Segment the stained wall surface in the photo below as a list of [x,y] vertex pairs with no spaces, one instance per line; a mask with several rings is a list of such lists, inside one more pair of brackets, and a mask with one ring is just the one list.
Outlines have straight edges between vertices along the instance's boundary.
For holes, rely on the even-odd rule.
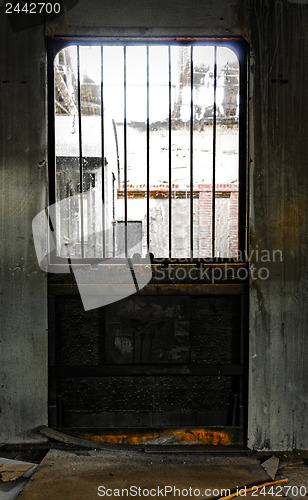
[[1,44],[0,59],[1,89],[1,190],[1,336],[0,369],[1,385],[0,442],[36,441],[35,427],[47,423],[47,322],[46,277],[39,271],[32,241],[31,220],[46,204],[47,177],[46,173],[45,56],[45,35],[169,35],[242,36],[251,43],[250,98],[249,134],[250,138],[250,233],[251,249],[283,250],[283,262],[256,263],[256,254],[252,260],[259,268],[266,264],[271,275],[268,280],[251,280],[250,303],[250,349],[248,446],[258,449],[275,449],[308,448],[308,428],[304,426],[307,407],[307,367],[306,304],[308,293],[306,255],[306,205],[308,179],[306,142],[307,132],[305,105],[307,82],[307,20],[308,6],[281,0],[186,1],[180,0],[138,0],[111,2],[96,0],[69,2],[66,14],[44,26],[18,27],[1,11]]
[[[254,143],[251,152],[252,162],[250,166],[251,192],[251,250],[269,250],[271,262],[254,264],[258,267],[268,266],[270,277],[266,280],[252,280],[250,289],[250,362],[249,445],[253,447],[275,449],[306,448],[308,443],[308,430],[304,420],[307,413],[308,393],[307,383],[308,367],[306,360],[308,349],[307,322],[307,209],[308,187],[307,150],[307,65],[308,50],[307,23],[308,6],[279,1],[272,2],[256,0],[252,2],[251,18],[252,45],[254,53],[254,61],[252,67],[253,93],[253,114],[251,118]],[[282,250],[283,262],[272,257],[275,249]],[[251,262],[257,261],[255,252]]]
[[1,234],[0,238],[1,252],[0,329],[0,378],[1,382],[0,397],[0,442],[19,442],[39,439],[31,430],[47,421],[47,328],[46,277],[37,266],[32,236],[32,219],[45,205],[46,183],[45,102],[44,63],[44,35],[43,26],[34,27],[27,30],[13,32],[10,22],[1,9],[0,31],[1,41],[0,59],[1,91],[0,97],[1,149],[0,155],[1,175]]

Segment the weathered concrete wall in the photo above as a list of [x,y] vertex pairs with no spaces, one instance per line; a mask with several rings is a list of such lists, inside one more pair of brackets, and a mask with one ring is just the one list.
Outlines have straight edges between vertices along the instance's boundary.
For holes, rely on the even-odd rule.
[[202,36],[235,35],[248,36],[249,0],[205,0],[146,0],[119,0],[115,3],[105,0],[79,0],[76,5],[63,16],[49,25],[47,30],[48,34],[71,35],[119,35],[130,34],[135,36],[162,35],[189,35],[193,34]]
[[282,249],[284,262],[254,263],[258,267],[268,266],[270,273],[269,280],[252,281],[250,296],[250,358],[249,447],[265,448],[280,450],[295,448],[302,449],[308,446],[307,408],[308,398],[307,382],[308,376],[307,354],[308,350],[307,313],[308,284],[307,279],[307,201],[308,197],[307,142],[307,110],[308,6],[291,4],[284,0],[252,0],[251,19],[252,45],[254,53],[254,63],[252,68],[253,90],[253,126],[254,148],[251,152],[251,249],[267,250]]
[[47,422],[47,342],[46,319],[46,276],[38,270],[32,238],[31,220],[45,205],[46,183],[46,174],[44,58],[44,47],[43,26],[14,33],[9,22],[9,16],[4,16],[2,10],[0,23],[1,43],[0,57],[1,91],[0,109],[1,149],[0,153],[1,177],[1,259],[0,312],[1,316],[0,371],[1,388],[0,393],[0,442],[11,442],[34,441],[38,439],[32,429]]

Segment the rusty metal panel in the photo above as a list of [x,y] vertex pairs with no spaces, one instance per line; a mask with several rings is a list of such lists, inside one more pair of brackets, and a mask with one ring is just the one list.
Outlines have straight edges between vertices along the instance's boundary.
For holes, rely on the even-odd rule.
[[105,307],[106,321],[105,327],[106,335],[106,363],[186,363],[190,361],[190,322],[189,297],[131,297]]
[[236,389],[236,377],[212,377],[184,376],[166,377],[106,377],[102,378],[90,377],[86,379],[62,379],[59,385],[59,395],[61,399],[63,418],[62,426],[71,427],[106,427],[111,426],[140,427],[192,425],[217,425],[226,426],[232,424],[234,398],[233,394]]
[[50,344],[56,352],[50,355],[50,403],[57,418],[57,425],[61,427],[93,428],[102,427],[135,427],[142,428],[192,426],[236,426],[240,422],[241,406],[246,399],[242,394],[246,386],[243,382],[246,372],[243,364],[242,311],[241,295],[142,295],[133,296],[99,309],[84,312],[80,298],[76,295],[53,296],[55,320],[53,329],[55,338]]
[[191,298],[191,350],[192,362],[197,363],[238,363],[240,360],[240,355],[241,305],[239,296],[229,296],[201,297],[195,296]]
[[103,352],[103,334],[102,313],[100,309],[96,309],[86,312],[83,308],[79,296],[64,296],[66,297],[56,298],[56,308],[55,321],[56,337],[55,356],[57,365],[71,366],[78,365],[96,365],[101,363]]

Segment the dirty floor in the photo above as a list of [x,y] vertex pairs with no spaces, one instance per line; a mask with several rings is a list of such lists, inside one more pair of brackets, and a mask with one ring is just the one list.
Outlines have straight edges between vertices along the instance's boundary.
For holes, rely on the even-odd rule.
[[[166,496],[180,498],[188,497],[195,498],[199,497],[218,498],[234,493],[239,488],[250,487],[273,481],[261,466],[257,458],[251,455],[243,456],[215,456],[205,453],[180,452],[176,453],[155,451],[146,453],[140,450],[91,450],[69,451],[52,449],[48,453],[17,500],[89,500],[106,496],[110,498],[135,496],[141,498],[149,496]],[[285,483],[280,483],[279,488],[274,490],[274,496],[285,496],[280,493]],[[252,498],[252,492],[246,492],[245,497]]]
[[[6,449],[1,445],[0,456],[0,500],[71,500],[89,500],[103,496],[128,498],[133,497],[160,496],[197,498],[199,497],[220,499],[231,494],[231,498],[236,497],[240,488],[259,487],[251,491],[243,491],[241,495],[249,498],[256,497],[260,500],[282,497],[292,500],[306,500],[308,495],[308,452],[254,453],[246,449],[226,452],[222,449],[211,450],[202,446],[180,446],[148,445],[141,448],[121,445],[109,446],[101,448],[91,449],[70,444],[47,444],[31,447],[21,445],[19,448]],[[261,484],[282,481],[262,488]]]

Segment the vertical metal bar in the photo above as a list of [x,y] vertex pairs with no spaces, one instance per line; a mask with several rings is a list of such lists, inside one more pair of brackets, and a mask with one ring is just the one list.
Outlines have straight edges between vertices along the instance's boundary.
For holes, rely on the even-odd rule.
[[146,131],[147,141],[147,245],[148,251],[150,246],[150,185],[149,187],[150,181],[150,139],[149,116],[149,61],[149,46],[146,47],[147,63],[147,127]]
[[77,68],[78,90],[78,113],[79,135],[79,172],[80,190],[79,188],[80,194],[80,205],[81,227],[81,258],[84,258],[84,231],[83,208],[83,164],[82,141],[82,130],[81,107],[81,95],[80,72],[80,48],[77,44]]
[[213,161],[212,196],[212,257],[215,257],[215,194],[216,172],[216,113],[217,107],[216,103],[217,85],[217,45],[214,48],[214,92],[213,115]]
[[168,49],[168,55],[169,77],[169,123],[169,162],[169,259],[172,255],[172,197],[172,169],[171,171],[172,163],[172,149],[171,126],[171,47],[169,44]]
[[240,95],[239,106],[239,200],[238,204],[239,214],[238,220],[239,224],[239,245],[240,255],[244,255],[244,250],[249,249],[248,242],[248,221],[249,207],[248,186],[247,177],[249,174],[247,170],[248,159],[247,156],[247,137],[249,137],[249,132],[247,135],[247,126],[250,127],[247,123],[247,83],[248,79],[247,62],[249,59],[247,45],[243,44],[240,48],[239,63],[239,91]]
[[194,116],[193,88],[194,81],[193,80],[193,46],[191,46],[190,57],[191,58],[190,65],[191,80],[190,93],[190,257],[193,258],[193,199],[193,138]]
[[[112,217],[112,256],[115,257],[115,233],[116,229],[115,214],[115,179],[116,179],[114,174],[112,174],[112,198],[113,200]],[[118,179],[119,181],[119,176]]]
[[247,401],[248,397],[248,333],[248,317],[249,311],[248,296],[245,292],[245,294],[241,295],[241,314],[240,333],[241,337],[240,342],[240,362],[243,368],[243,373],[240,377],[239,386],[239,392],[240,396],[239,405],[239,425],[243,427],[244,433],[247,433],[247,427],[248,417],[247,413],[248,407]]
[[[47,92],[48,104],[48,166],[49,188],[49,206],[55,204],[58,199],[56,192],[57,187],[56,176],[56,172],[57,166],[55,148],[56,145],[55,140],[55,78],[54,69],[56,49],[47,41],[47,78],[48,88],[53,89],[53,92]],[[57,251],[56,249],[55,256],[51,251],[51,241],[48,237],[48,254],[49,264],[52,264],[52,259],[57,256]],[[54,221],[55,225],[53,234],[55,247],[57,249],[57,243],[56,212],[57,210],[55,205],[55,214]],[[46,214],[48,219],[49,208]]]
[[127,258],[128,252],[127,226],[127,56],[126,51],[127,47],[124,46],[124,100],[124,209],[125,231],[125,255]]
[[101,46],[101,144],[102,166],[102,235],[103,253],[103,257],[107,256],[106,255],[106,246],[105,223],[105,151],[104,122],[104,85],[103,81],[104,77],[103,70],[104,66],[103,53],[103,46]]
[[[55,295],[48,294],[48,356],[49,368],[56,366],[56,316]],[[57,378],[51,375],[49,378],[48,409],[48,424],[52,426],[57,426]]]
[[55,83],[54,64],[55,50],[53,46],[48,41],[47,46],[47,70],[48,88],[53,90],[53,92],[48,92],[48,147],[49,155],[48,153],[49,177],[49,205],[53,205],[57,201],[56,190],[56,166],[55,143]]
[[[241,295],[240,298],[240,360],[239,358],[240,363],[244,368],[245,364],[245,333],[246,335],[245,326],[245,318],[246,308],[245,299],[245,295]],[[244,392],[243,373],[239,378],[239,425],[242,426],[244,425],[244,417],[243,412],[244,406],[243,401],[244,397],[243,390]],[[245,370],[244,372],[246,377]]]

